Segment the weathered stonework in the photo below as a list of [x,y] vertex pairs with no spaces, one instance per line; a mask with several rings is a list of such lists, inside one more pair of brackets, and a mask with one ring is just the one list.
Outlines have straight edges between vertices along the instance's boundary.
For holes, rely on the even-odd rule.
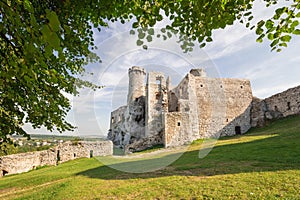
[[51,165],[55,165],[61,163],[78,158],[83,157],[103,156],[112,155],[113,153],[113,146],[111,141],[99,141],[95,142],[83,141],[79,141],[77,142],[66,142],[48,150],[16,154],[5,156],[0,157],[0,177],[7,174],[13,174],[25,172],[34,169],[39,166]]
[[215,137],[245,133],[251,126],[250,121],[250,113],[252,97],[252,93],[250,83],[248,80],[235,79],[207,78],[204,69],[192,69],[175,88],[170,88],[170,78],[166,78],[161,72],[149,72],[147,76],[146,87],[142,82],[145,77],[145,69],[138,67],[133,67],[129,69],[129,91],[127,100],[128,104],[119,108],[111,113],[111,123],[108,137],[116,145],[130,151],[135,151],[144,149],[156,144],[164,144],[166,147],[186,144],[196,139],[203,138]]
[[221,136],[229,136],[237,134],[242,134],[248,131],[250,127],[263,126],[269,120],[275,119],[294,114],[300,114],[300,86],[296,87],[262,100],[252,96],[250,81],[242,79],[216,78],[209,78],[203,69],[192,69],[175,88],[170,88],[171,82],[169,76],[166,80],[162,73],[158,72],[149,72],[147,78],[145,87],[143,81],[145,78],[146,73],[144,69],[139,67],[133,67],[129,69],[129,83],[128,104],[112,112],[112,119],[111,128],[108,137],[116,145],[128,151],[139,151],[157,144],[162,144],[166,147],[184,145],[201,138],[217,138]]
[[176,146],[186,144],[197,139],[239,134],[243,134],[251,127],[250,122],[250,110],[252,98],[252,92],[249,80],[217,78],[208,78],[201,73],[189,73],[179,84],[176,88],[169,91],[170,95],[169,113],[165,113],[165,146]]
[[274,95],[268,98],[261,100],[263,99],[254,98],[252,103],[251,118],[251,125],[254,127],[259,126],[263,126],[270,120],[276,119],[284,117],[291,115],[300,114],[300,86],[296,86],[298,87],[291,88],[283,92]]

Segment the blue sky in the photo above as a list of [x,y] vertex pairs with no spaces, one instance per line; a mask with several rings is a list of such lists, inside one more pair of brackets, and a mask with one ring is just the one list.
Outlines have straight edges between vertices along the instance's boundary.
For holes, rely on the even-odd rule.
[[[161,71],[171,76],[174,87],[186,74],[192,68],[199,68],[201,67],[206,68],[210,77],[239,78],[251,80],[253,95],[260,98],[264,98],[298,85],[300,85],[300,58],[299,53],[300,41],[299,37],[294,36],[286,49],[279,53],[274,52],[270,52],[269,42],[257,43],[255,32],[245,28],[243,24],[237,23],[222,30],[217,30],[213,32],[213,42],[208,44],[204,49],[195,48],[193,52],[186,54],[182,52],[179,45],[174,37],[166,41],[160,39],[156,39],[148,44],[148,51],[136,45],[137,35],[130,35],[129,32],[131,25],[131,21],[126,24],[114,23],[109,24],[109,28],[103,28],[100,33],[95,32],[95,42],[98,48],[97,53],[101,58],[103,62],[99,63],[89,64],[86,68],[88,72],[94,72],[93,76],[89,75],[84,78],[106,87],[95,92],[87,89],[81,91],[80,97],[74,97],[68,96],[72,103],[73,108],[68,115],[68,120],[79,128],[75,131],[67,134],[82,136],[87,135],[106,135],[109,128],[109,124],[110,112],[120,106],[126,104],[128,79],[127,74],[128,68],[134,65],[145,67],[147,71]],[[263,18],[269,18],[272,14],[272,10],[266,11],[259,1],[254,8],[254,15],[256,20]],[[46,133],[45,129],[35,130],[31,129],[27,124],[26,127],[29,133]],[[154,28],[162,28],[167,22],[163,21]]]

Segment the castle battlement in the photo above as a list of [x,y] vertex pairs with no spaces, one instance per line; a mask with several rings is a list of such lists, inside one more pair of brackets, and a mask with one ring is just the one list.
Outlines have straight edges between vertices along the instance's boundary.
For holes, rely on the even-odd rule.
[[129,74],[134,72],[138,73],[142,73],[142,74],[146,75],[146,72],[144,68],[137,66],[131,66],[133,67],[129,68],[128,72]]

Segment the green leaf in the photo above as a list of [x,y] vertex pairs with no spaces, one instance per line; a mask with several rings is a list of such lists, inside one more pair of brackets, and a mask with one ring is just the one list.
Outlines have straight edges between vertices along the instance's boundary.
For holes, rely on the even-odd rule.
[[49,41],[51,46],[52,46],[56,49],[58,49],[60,46],[60,40],[57,34],[53,32],[54,33],[50,34]]
[[279,8],[275,10],[276,15],[280,16],[281,15],[286,11],[286,8],[284,7],[280,8]]
[[277,47],[275,45],[271,50],[271,52],[275,50]]
[[47,9],[46,13],[46,17],[49,21],[49,25],[52,30],[52,31],[56,32],[59,31],[60,22],[59,21],[57,16],[55,12],[51,11],[48,11]]
[[[63,26],[66,33],[66,34],[70,34],[71,30],[69,26],[67,25],[65,25]],[[99,33],[101,29],[99,27],[98,29]],[[99,31],[99,29],[100,29],[100,30]]]
[[134,22],[132,25],[133,28],[138,28],[139,27],[139,23],[138,22]]
[[275,39],[270,45],[271,47],[275,47],[279,42],[279,39]]
[[282,32],[277,32],[275,33],[274,34],[274,38],[276,38],[280,37],[281,33]]
[[261,28],[265,23],[265,22],[266,21],[262,20],[258,22],[257,25],[258,28],[257,29]]
[[134,30],[130,30],[130,34],[133,35],[135,34],[135,31]]
[[287,44],[285,43],[280,43],[279,46],[287,47]]
[[139,46],[143,45],[143,41],[141,40],[137,40],[136,44]]
[[148,46],[146,45],[141,46],[143,47],[143,49],[147,50],[148,48]]
[[265,38],[265,34],[263,34],[259,36],[256,41],[260,43],[264,42],[263,41],[264,36]]
[[33,10],[33,8],[30,1],[28,0],[24,0],[23,3],[24,6],[26,10],[30,11],[31,13],[35,12]]
[[50,30],[48,25],[43,25],[41,31],[44,38],[47,39],[51,33],[51,30]]
[[265,26],[267,29],[271,29],[273,26],[274,22],[271,20],[267,20]]
[[154,29],[153,28],[149,28],[148,30],[148,34],[153,35],[154,35]]
[[289,42],[291,40],[291,36],[290,35],[287,35],[280,37],[280,40],[284,42]]
[[152,40],[152,36],[150,35],[149,34],[146,38],[148,42],[151,42]]
[[206,43],[203,43],[198,47],[203,48],[206,46]]
[[45,52],[45,56],[50,57],[48,56],[52,55],[53,51],[52,47],[49,45],[47,45],[44,50]]
[[293,34],[298,35],[300,35],[300,29],[295,29],[293,32]]
[[143,39],[145,37],[145,33],[144,32],[140,32],[138,35],[138,36],[139,39]]
[[256,34],[259,35],[261,35],[263,33],[263,29],[261,28],[257,28],[256,30]]
[[270,32],[267,36],[269,40],[273,40],[274,39],[274,35],[271,33]]
[[207,37],[206,40],[206,42],[212,42],[213,41],[211,37]]
[[296,20],[292,22],[291,27],[291,28],[295,29],[294,28],[299,25],[299,21]]

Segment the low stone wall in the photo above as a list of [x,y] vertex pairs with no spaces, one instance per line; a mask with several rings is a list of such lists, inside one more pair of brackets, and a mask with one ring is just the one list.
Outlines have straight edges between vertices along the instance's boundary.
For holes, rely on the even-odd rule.
[[25,172],[34,169],[39,166],[54,165],[81,157],[85,157],[89,158],[95,156],[107,156],[113,154],[113,145],[111,141],[98,141],[94,142],[84,141],[79,141],[77,142],[66,142],[48,150],[39,151],[16,154],[5,156],[0,157],[0,177],[9,174],[15,174]]
[[284,117],[291,115],[300,114],[300,86],[296,86],[298,87],[291,88],[281,93],[276,94],[268,98],[261,100],[263,99],[254,98],[252,102],[251,117],[251,126],[254,127],[259,126],[263,126],[265,125],[267,121]]

